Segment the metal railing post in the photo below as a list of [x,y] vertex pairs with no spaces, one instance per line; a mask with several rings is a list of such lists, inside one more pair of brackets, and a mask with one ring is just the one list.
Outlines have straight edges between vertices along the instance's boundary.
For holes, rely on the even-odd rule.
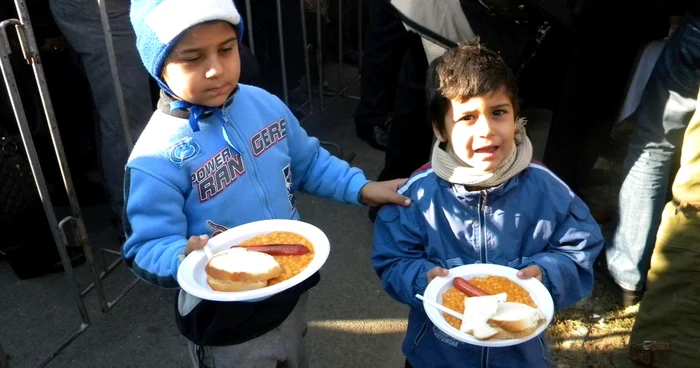
[[285,104],[289,104],[288,88],[286,69],[283,28],[282,15],[281,0],[276,0],[278,30],[279,44],[280,57],[281,65],[281,71],[283,90],[283,96]]
[[132,152],[134,144],[130,129],[130,124],[125,104],[122,87],[120,80],[118,67],[116,61],[116,55],[115,55],[111,29],[108,12],[106,8],[105,0],[97,0],[98,4],[105,42],[106,50],[108,56],[110,68],[115,90],[115,97],[117,101],[122,122],[124,137],[128,151]]

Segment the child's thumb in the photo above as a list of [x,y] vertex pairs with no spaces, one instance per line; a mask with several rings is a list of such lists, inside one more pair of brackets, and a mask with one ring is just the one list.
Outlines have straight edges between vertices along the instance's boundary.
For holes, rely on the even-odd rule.
[[517,276],[520,278],[524,279],[531,278],[537,276],[540,272],[538,267],[536,266],[529,266],[524,268],[517,272]]
[[198,238],[199,239],[198,243],[202,245],[202,246],[206,244],[208,242],[209,238],[209,236],[205,234],[201,235],[199,235]]
[[392,192],[388,201],[390,203],[399,205],[404,206],[409,206],[411,203],[411,199],[403,195],[399,194],[395,192]]

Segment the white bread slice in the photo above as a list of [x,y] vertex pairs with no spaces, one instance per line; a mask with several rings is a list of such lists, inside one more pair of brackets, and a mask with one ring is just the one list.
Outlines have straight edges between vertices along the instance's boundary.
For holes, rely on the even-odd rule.
[[492,327],[498,332],[490,337],[492,339],[517,339],[524,338],[530,335],[536,331],[538,326],[537,325],[524,330],[515,332],[507,331],[499,327]]
[[274,257],[264,253],[246,250],[246,249],[236,247],[216,253],[208,262],[205,268],[207,276],[207,283],[213,290],[222,291],[240,291],[256,289],[267,286],[267,281],[281,275],[282,270],[279,264]]
[[500,330],[492,327],[485,323],[483,324],[479,324],[478,326],[474,327],[471,333],[476,339],[483,340],[487,340],[499,334]]
[[488,339],[500,332],[488,325],[488,320],[498,311],[498,305],[505,302],[507,296],[504,292],[500,294],[476,297],[469,297],[465,298],[464,318],[461,325],[460,330],[466,333],[472,334],[475,338],[483,340]]
[[506,302],[499,304],[496,312],[488,321],[492,327],[497,327],[508,332],[519,332],[536,329],[540,322],[546,319],[538,309],[521,303]]
[[263,288],[267,286],[268,281],[252,282],[242,282],[219,280],[207,276],[207,283],[211,289],[218,291],[244,291],[258,289]]

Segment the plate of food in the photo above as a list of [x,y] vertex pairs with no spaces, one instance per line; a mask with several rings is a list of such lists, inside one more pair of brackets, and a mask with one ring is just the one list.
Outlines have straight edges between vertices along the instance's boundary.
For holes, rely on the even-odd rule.
[[251,302],[265,299],[296,285],[307,279],[320,269],[327,260],[330,250],[329,240],[321,230],[311,224],[294,220],[263,220],[242,225],[225,231],[210,239],[206,246],[211,252],[211,258],[202,249],[190,253],[181,264],[178,270],[177,279],[182,289],[191,294],[202,299],[218,301],[247,301]]
[[[518,270],[505,266],[490,264],[471,264],[450,269],[448,276],[432,279],[423,296],[425,310],[431,322],[453,338],[469,344],[487,347],[500,347],[516,345],[529,340],[541,334],[550,324],[554,314],[553,300],[549,292],[541,282],[535,279],[521,279],[517,277]],[[438,309],[434,304],[451,309],[454,313],[447,313]]]

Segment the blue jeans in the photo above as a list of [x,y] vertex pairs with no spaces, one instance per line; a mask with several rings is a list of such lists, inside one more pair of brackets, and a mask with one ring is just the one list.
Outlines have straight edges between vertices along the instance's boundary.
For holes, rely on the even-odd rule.
[[684,131],[695,109],[695,104],[700,78],[700,15],[687,15],[680,26],[669,39],[656,64],[645,89],[637,111],[637,127],[631,139],[624,167],[624,178],[620,191],[616,228],[611,242],[607,245],[606,256],[610,273],[619,285],[628,290],[640,290],[644,288],[647,273],[663,208],[667,200],[670,172],[674,155],[681,149]]
[[[51,11],[58,26],[72,47],[79,55],[90,85],[93,101],[99,115],[99,147],[105,187],[110,200],[110,206],[115,218],[120,219],[123,205],[123,184],[124,170],[129,154],[125,141],[122,122],[109,63],[97,0],[50,0]],[[129,0],[107,0],[107,5],[115,54],[132,137],[135,141],[153,113],[148,74],[141,61],[136,48],[136,40],[129,18]],[[82,108],[87,105],[75,100],[75,108]]]

